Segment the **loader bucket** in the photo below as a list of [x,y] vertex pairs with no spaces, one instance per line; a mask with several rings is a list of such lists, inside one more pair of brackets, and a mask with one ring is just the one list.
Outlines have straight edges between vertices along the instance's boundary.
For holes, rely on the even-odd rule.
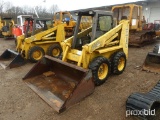
[[0,57],[0,64],[4,69],[9,68],[19,67],[20,66],[24,64],[25,62],[24,63],[24,58],[18,53],[9,49],[8,49],[4,51]]
[[147,56],[143,65],[142,68],[144,70],[156,73],[160,73],[160,54],[155,53],[151,52],[150,51],[147,55]]
[[84,98],[94,92],[94,86],[95,88],[92,78],[92,74],[90,70],[81,68],[77,66],[49,56],[46,55],[29,71],[23,79],[26,84],[36,93],[54,109],[59,113],[63,111],[67,108],[80,101]]

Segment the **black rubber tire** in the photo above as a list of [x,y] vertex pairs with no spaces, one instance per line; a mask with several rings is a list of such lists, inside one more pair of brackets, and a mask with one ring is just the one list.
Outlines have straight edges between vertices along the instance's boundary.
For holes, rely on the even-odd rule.
[[44,49],[38,46],[34,46],[30,48],[28,52],[28,56],[30,61],[34,63],[39,61],[41,58],[37,60],[34,58],[33,57],[33,53],[36,51],[40,51],[42,54],[43,57],[45,54],[44,50],[42,50]]
[[[94,84],[97,86],[102,85],[108,78],[110,74],[111,69],[111,65],[109,60],[107,58],[100,56],[98,57],[97,57],[94,59],[93,60],[90,64],[89,67],[92,71],[93,81],[94,79]],[[98,76],[98,71],[100,67],[103,63],[107,65],[108,67],[108,72],[104,78],[102,79],[101,80]]]
[[[111,64],[112,69],[112,73],[117,75],[122,74],[126,66],[126,56],[124,52],[118,52],[115,54],[114,55],[112,59],[112,66]],[[121,70],[118,69],[119,62],[120,58],[124,57],[122,58],[124,58],[124,63],[125,61],[123,69]]]
[[[62,49],[60,45],[58,44],[54,44],[50,46],[49,47],[47,50],[47,55],[57,58],[59,58],[60,57],[62,53]],[[52,54],[53,50],[54,49],[58,49],[59,50],[59,54],[56,56],[55,56]]]

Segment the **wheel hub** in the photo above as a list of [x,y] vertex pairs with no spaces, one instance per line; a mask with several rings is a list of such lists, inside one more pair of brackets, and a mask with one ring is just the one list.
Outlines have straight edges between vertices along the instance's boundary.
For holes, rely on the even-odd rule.
[[35,51],[33,54],[33,58],[37,60],[41,59],[42,57],[42,53],[39,51]]
[[52,53],[54,57],[55,56],[58,56],[60,54],[60,50],[58,49],[53,49]]
[[108,73],[108,68],[107,64],[104,63],[99,67],[98,72],[98,76],[100,80],[103,80],[106,76]]
[[119,71],[123,70],[123,69],[125,65],[125,60],[122,56],[119,60],[118,65],[118,69]]

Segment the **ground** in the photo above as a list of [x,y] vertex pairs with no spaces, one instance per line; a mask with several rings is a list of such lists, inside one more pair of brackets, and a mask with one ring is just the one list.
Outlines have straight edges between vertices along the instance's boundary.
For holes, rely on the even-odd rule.
[[[159,81],[160,75],[158,74],[150,73],[143,71],[140,69],[136,69],[137,67],[142,65],[146,56],[148,52],[152,50],[154,45],[160,43],[160,41],[157,40],[155,43],[141,48],[129,48],[129,56],[126,68],[123,74],[114,76],[112,75],[102,86],[96,87],[94,93],[86,98],[84,100],[68,109],[64,112],[60,114],[57,113],[25,84],[22,79],[25,75],[32,67],[35,64],[31,63],[28,63],[21,67],[5,70],[0,67],[0,120],[76,120],[133,120],[138,119],[133,117],[126,117],[125,110],[125,106],[127,98],[131,93],[136,92],[147,92]],[[14,40],[6,40],[0,39],[0,55],[5,49],[9,48],[15,50]]]

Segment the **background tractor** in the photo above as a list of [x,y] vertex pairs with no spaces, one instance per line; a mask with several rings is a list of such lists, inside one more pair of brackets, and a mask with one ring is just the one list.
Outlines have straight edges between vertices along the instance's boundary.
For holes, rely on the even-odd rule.
[[153,42],[155,39],[153,38],[160,35],[160,32],[148,29],[142,29],[142,27],[146,24],[145,19],[145,18],[142,14],[142,6],[137,5],[133,4],[125,4],[127,5],[122,5],[114,6],[113,5],[112,10],[114,14],[114,18],[116,18],[117,22],[118,22],[123,19],[125,19],[129,20],[129,27],[130,31],[129,40],[129,45],[134,46],[143,46],[145,44]]
[[12,18],[6,17],[1,19],[3,20],[2,34],[3,35],[5,39],[12,38],[13,36],[12,29],[14,25],[14,20]]

